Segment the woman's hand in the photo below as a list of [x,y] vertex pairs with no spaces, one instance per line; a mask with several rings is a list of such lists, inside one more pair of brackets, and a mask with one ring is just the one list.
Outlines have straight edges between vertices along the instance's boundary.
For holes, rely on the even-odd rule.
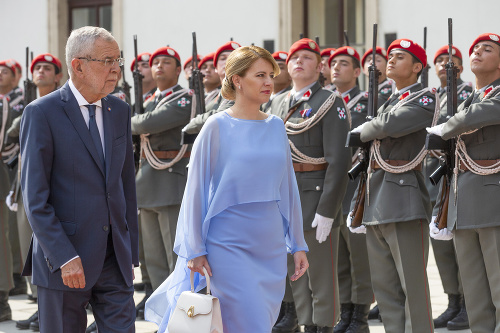
[[211,276],[212,276],[211,268],[210,268],[206,255],[202,255],[191,260],[189,260],[187,265],[189,269],[195,272],[197,272],[204,276],[204,273],[202,268],[205,267],[210,277]]
[[295,266],[295,272],[290,279],[292,280],[290,281],[295,281],[299,279],[306,271],[308,269],[309,265],[305,251],[298,251],[293,254]]

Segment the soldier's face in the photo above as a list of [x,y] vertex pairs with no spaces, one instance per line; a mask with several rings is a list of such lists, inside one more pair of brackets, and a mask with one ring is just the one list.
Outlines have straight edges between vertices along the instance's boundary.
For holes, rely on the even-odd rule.
[[[446,82],[446,67],[445,67],[449,60],[449,58],[448,54],[442,54],[436,58],[435,67],[436,74],[440,80],[442,82]],[[457,78],[463,70],[463,67],[464,66],[460,65],[460,60],[457,56],[452,56],[453,63],[458,67],[459,71],[459,73],[457,74]]]
[[[274,84],[276,89],[283,89],[289,86],[290,86],[291,82],[292,81],[289,73],[288,72],[286,64],[284,61],[277,61],[278,65],[280,69],[280,74],[275,77],[274,80]],[[277,92],[279,91],[274,91]]]
[[143,78],[143,82],[145,83],[149,83],[153,80],[151,70],[151,68],[148,61],[139,61],[138,64],[138,69],[140,73],[144,76]]
[[354,68],[353,61],[352,57],[345,55],[340,55],[332,59],[331,66],[331,77],[332,83],[339,87],[343,85],[352,85],[352,84],[360,74],[360,68]]
[[[385,76],[387,64],[387,60],[385,58],[378,54],[376,54],[375,61],[376,68]],[[364,66],[363,69],[364,73],[368,76],[369,75],[369,71],[368,70],[371,65],[372,61],[372,55],[368,55],[365,60]]]
[[161,90],[164,90],[159,86],[171,86],[173,82],[177,82],[178,75],[180,75],[181,67],[177,65],[176,59],[172,57],[160,55],[154,58],[152,64],[152,75],[154,79],[157,83]]
[[321,71],[323,75],[326,79],[326,82],[328,83],[332,82],[330,81],[331,75],[331,69],[329,65],[328,67],[328,63],[329,57],[327,56],[325,56],[321,58],[322,67],[322,71]]
[[500,46],[495,43],[487,41],[482,41],[474,46],[473,51],[470,57],[470,63],[471,71],[476,75],[496,71],[500,71]]
[[0,89],[1,87],[3,91],[8,90],[10,91],[13,87],[14,82],[15,80],[15,76],[14,74],[8,67],[4,66],[0,66]]
[[33,71],[33,80],[37,87],[48,86],[55,86],[59,81],[63,73],[56,74],[56,70],[54,65],[50,63],[43,62],[39,62],[35,64]]
[[185,75],[186,80],[189,80],[192,74],[193,70],[193,64],[191,61],[191,63],[187,65],[184,69]]
[[236,75],[233,78],[233,82],[236,88],[236,98],[242,98],[260,104],[266,103],[269,99],[274,87],[274,70],[272,65],[267,61],[263,59],[259,59],[254,62],[243,77]]
[[220,85],[220,80],[219,76],[218,76],[214,66],[213,61],[206,61],[202,66],[200,70],[203,75],[204,75],[203,82],[205,85],[218,86]]
[[387,76],[395,81],[406,80],[410,79],[413,75],[417,76],[417,74],[422,68],[422,63],[413,63],[413,57],[410,53],[400,50],[396,49],[392,50],[390,54],[386,71]]
[[225,68],[227,59],[231,51],[225,51],[220,54],[218,58],[217,63],[216,69],[221,81],[222,81],[225,76]]
[[311,83],[318,79],[320,73],[322,69],[322,64],[318,59],[315,53],[307,50],[300,50],[291,55],[288,64],[288,71],[294,83],[299,81],[304,82],[309,82]]

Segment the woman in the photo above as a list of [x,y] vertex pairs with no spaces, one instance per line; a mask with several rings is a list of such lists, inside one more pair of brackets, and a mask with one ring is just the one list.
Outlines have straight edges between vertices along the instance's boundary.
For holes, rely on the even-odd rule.
[[[146,319],[160,323],[160,332],[164,331],[178,296],[182,291],[189,290],[189,270],[201,273],[204,266],[211,277],[212,292],[220,301],[225,333],[259,332],[270,332],[276,320],[284,292],[287,269],[286,262],[286,249],[293,254],[296,267],[292,280],[297,280],[309,268],[306,256],[307,247],[303,235],[301,207],[287,138],[282,120],[277,117],[259,111],[259,106],[268,101],[273,88],[273,77],[279,74],[279,68],[270,53],[259,47],[251,46],[240,48],[232,52],[226,62],[226,78],[223,83],[222,92],[223,97],[235,101],[234,106],[209,118],[196,140],[192,150],[188,177],[177,228],[174,250],[179,256],[174,272],[152,296],[146,306]],[[197,290],[204,288],[204,277],[197,281]]]

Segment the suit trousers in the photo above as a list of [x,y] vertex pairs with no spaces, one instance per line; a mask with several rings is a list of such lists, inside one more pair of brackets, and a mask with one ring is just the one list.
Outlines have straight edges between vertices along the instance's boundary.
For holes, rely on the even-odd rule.
[[9,210],[5,202],[5,199],[8,194],[10,188],[7,167],[5,164],[0,162],[0,272],[0,291],[4,291],[7,292],[14,287],[13,277],[12,254],[9,236]]
[[340,303],[343,304],[351,303],[356,304],[371,304],[374,299],[371,281],[370,271],[366,241],[366,234],[355,234],[350,232],[346,224],[342,223],[340,226],[340,230],[338,256],[338,271],[339,291]]
[[[333,327],[339,319],[340,311],[337,271],[337,254],[339,235],[339,227],[334,227],[325,242],[320,244],[316,239],[316,229],[304,231],[304,237],[309,249],[307,256],[309,263],[309,267],[306,273],[296,281],[291,282],[292,291],[295,302],[299,324],[304,325],[315,325],[323,327]],[[292,277],[295,267],[292,255],[288,255],[288,275]]]
[[147,265],[145,260],[144,249],[143,233],[141,229],[141,217],[139,213],[138,218],[138,222],[139,238],[138,236],[139,244],[139,256],[140,268],[142,280],[143,283],[151,283],[147,269]]
[[426,221],[416,220],[367,226],[366,236],[373,290],[378,304],[386,333],[420,333],[433,332],[433,321],[426,267],[428,259],[429,239],[429,229]]
[[180,204],[153,208],[141,208],[141,229],[143,236],[144,253],[148,272],[151,282],[154,291],[157,289],[169,275],[174,270],[177,257],[173,249],[175,239],[177,222],[180,209]]
[[[28,253],[33,233],[26,214],[22,197],[22,195],[19,195],[18,200],[17,223],[18,221],[19,238],[21,254],[23,260],[26,260]],[[31,283],[31,277],[26,277],[32,293],[32,296],[36,298],[38,294],[37,293],[37,286]]]
[[107,245],[106,256],[101,273],[96,283],[91,289],[84,291],[73,289],[66,291],[50,289],[38,286],[38,301],[40,332],[63,333],[84,333],[87,326],[87,318],[86,305],[90,302],[99,331],[107,333],[135,333],[135,306],[133,296],[134,291],[133,286],[128,287],[123,278],[114,253],[112,238],[110,232]]
[[463,287],[470,327],[472,332],[477,333],[500,333],[500,227],[487,227],[489,228],[455,230],[455,236],[457,257],[460,268],[460,273],[463,283]]
[[435,259],[438,269],[444,291],[447,294],[463,294],[462,282],[460,277],[459,268],[456,255],[455,244],[454,240],[448,241],[436,240],[431,238],[431,242],[433,249]]

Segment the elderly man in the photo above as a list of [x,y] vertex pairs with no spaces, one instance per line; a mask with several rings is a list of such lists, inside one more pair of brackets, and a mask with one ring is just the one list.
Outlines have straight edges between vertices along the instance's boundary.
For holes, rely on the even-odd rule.
[[112,92],[118,79],[119,67],[123,62],[118,45],[111,34],[103,28],[83,27],[72,32],[66,44],[66,60],[70,79],[62,88],[31,103],[22,119],[20,132],[22,161],[21,181],[25,209],[34,234],[24,272],[25,276],[33,273],[33,283],[38,286],[40,332],[80,332],[85,330],[87,319],[85,307],[90,301],[99,329],[105,332],[135,332],[135,314],[133,296],[133,267],[138,265],[138,234],[133,155],[130,124],[131,112],[127,104],[108,94]]

